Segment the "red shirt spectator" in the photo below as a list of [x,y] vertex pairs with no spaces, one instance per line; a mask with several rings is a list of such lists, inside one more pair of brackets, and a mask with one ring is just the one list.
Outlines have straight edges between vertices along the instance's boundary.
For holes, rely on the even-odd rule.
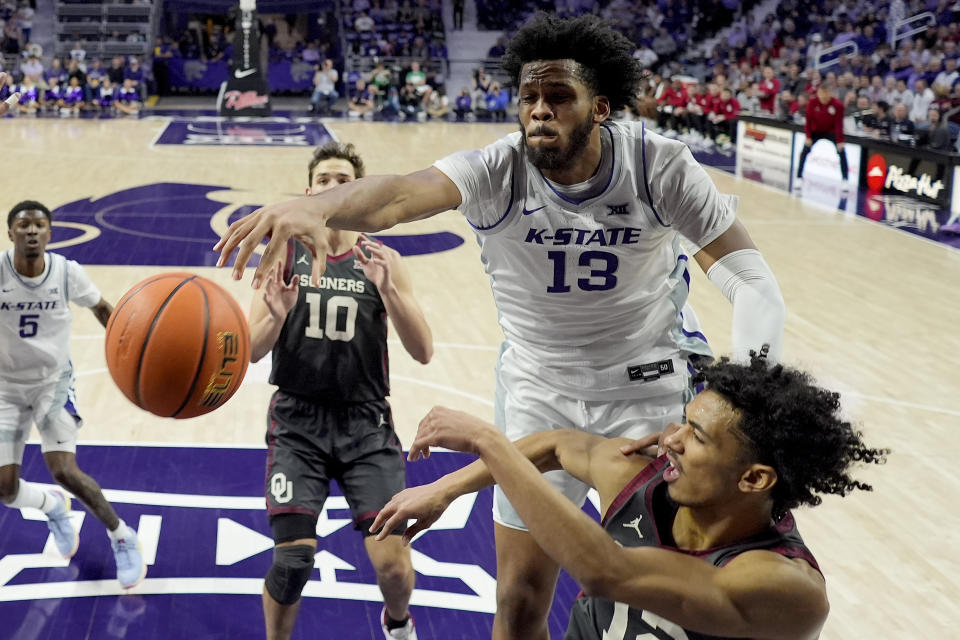
[[740,101],[731,96],[725,100],[722,98],[717,103],[715,112],[718,116],[722,116],[727,120],[736,120],[738,115],[740,114]]
[[689,99],[686,90],[679,81],[674,81],[672,85],[665,90],[661,95],[659,101],[662,104],[666,104],[675,108],[682,108],[686,106]]
[[823,90],[818,92],[817,98],[810,100],[807,105],[806,114],[805,136],[809,139],[815,134],[835,134],[837,144],[843,142],[843,125],[844,109],[841,101],[832,96],[827,88],[823,86]]
[[759,83],[760,103],[761,109],[772,114],[775,110],[776,95],[781,91],[781,83],[774,75],[772,67],[765,67],[763,71],[763,80]]
[[703,114],[705,115],[714,111],[714,105],[715,101],[713,96],[708,93],[704,93],[694,96],[694,103],[699,106]]

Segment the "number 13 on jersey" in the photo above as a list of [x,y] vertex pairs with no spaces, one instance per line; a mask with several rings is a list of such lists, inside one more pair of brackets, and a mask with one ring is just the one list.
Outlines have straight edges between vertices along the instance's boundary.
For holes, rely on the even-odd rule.
[[547,256],[553,265],[553,283],[546,288],[548,293],[566,293],[571,291],[571,286],[568,282],[568,262],[576,260],[576,264],[571,266],[577,274],[585,277],[570,276],[572,281],[575,277],[576,286],[584,291],[606,291],[614,288],[617,283],[616,271],[619,265],[619,260],[616,254],[602,251],[586,251],[579,254],[570,254],[564,251],[548,251]]

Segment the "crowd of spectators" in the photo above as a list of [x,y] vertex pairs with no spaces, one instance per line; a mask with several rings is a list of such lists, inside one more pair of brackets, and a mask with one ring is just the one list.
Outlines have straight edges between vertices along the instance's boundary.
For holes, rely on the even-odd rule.
[[[689,142],[711,141],[728,148],[735,133],[734,121],[740,113],[762,114],[803,123],[809,104],[822,84],[843,104],[845,129],[850,133],[873,135],[904,143],[953,151],[960,128],[960,72],[958,66],[960,35],[960,5],[941,0],[918,0],[902,7],[902,0],[866,7],[843,0],[806,1],[788,0],[779,4],[774,12],[756,24],[749,14],[738,20],[728,35],[709,52],[698,58],[663,63],[650,46],[640,45],[634,55],[649,69],[648,81],[627,117],[644,117],[657,122],[668,135],[679,135]],[[902,17],[932,10],[938,23],[917,35],[898,40],[895,47],[890,46],[890,3]],[[851,41],[857,44],[856,54],[849,49],[821,58],[823,50]]]
[[103,113],[137,115],[144,99],[148,75],[141,66],[139,58],[116,56],[106,65],[99,59],[86,60],[79,57],[60,58],[54,57],[46,68],[37,56],[29,55],[16,74],[8,74],[6,84],[0,87],[0,100],[4,100],[14,93],[20,93],[21,98],[13,113],[23,115],[35,115],[39,113],[58,114],[62,116],[76,116],[83,111],[91,111]]
[[348,54],[367,57],[448,58],[440,0],[344,0],[341,12],[343,19],[343,31]]

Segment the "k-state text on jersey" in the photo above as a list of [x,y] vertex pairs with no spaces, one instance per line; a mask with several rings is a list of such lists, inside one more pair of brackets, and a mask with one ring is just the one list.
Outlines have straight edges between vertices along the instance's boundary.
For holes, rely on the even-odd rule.
[[536,244],[558,246],[576,245],[583,246],[610,246],[638,244],[641,229],[632,227],[622,227],[591,229],[563,228],[558,229],[551,235],[551,229],[543,228],[539,229],[531,227],[528,231],[524,242]]
[[20,311],[43,310],[51,310],[57,308],[57,299],[50,301],[39,301],[13,302],[0,302],[0,310],[5,311]]

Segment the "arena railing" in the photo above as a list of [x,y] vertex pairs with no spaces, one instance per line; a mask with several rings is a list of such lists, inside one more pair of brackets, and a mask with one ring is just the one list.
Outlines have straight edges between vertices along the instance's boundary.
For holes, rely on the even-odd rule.
[[[897,42],[913,35],[927,31],[930,28],[937,25],[937,19],[934,13],[930,12],[923,12],[897,22],[894,26],[890,33],[890,45],[895,51]],[[911,26],[919,23],[926,20],[927,24],[923,26]],[[910,27],[907,31],[900,33],[901,27]]]
[[[828,48],[821,51],[814,62],[814,69],[821,70],[834,65],[838,63],[842,51],[850,48],[851,54],[855,56],[859,54],[859,47],[856,42],[851,40]],[[825,60],[826,56],[837,54],[829,60]]]

